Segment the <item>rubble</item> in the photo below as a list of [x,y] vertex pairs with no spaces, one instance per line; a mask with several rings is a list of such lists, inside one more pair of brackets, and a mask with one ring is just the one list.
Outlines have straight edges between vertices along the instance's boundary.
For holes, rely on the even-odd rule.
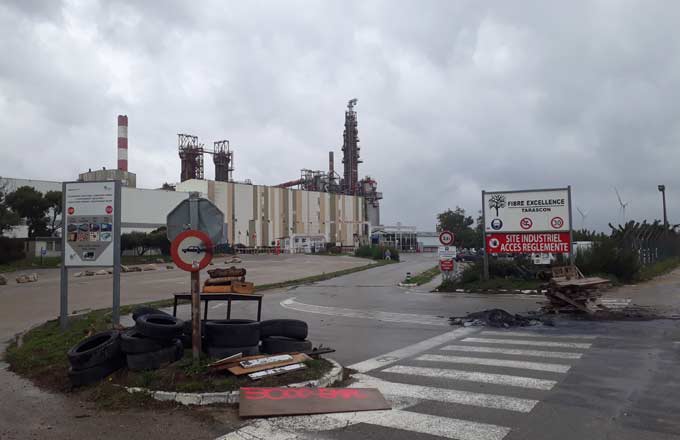
[[513,315],[506,311],[501,309],[490,309],[479,312],[471,313],[464,317],[449,317],[450,325],[461,325],[466,327],[475,326],[486,326],[502,328],[531,326],[542,325],[553,325],[550,319],[526,317],[518,314]]
[[35,282],[39,279],[37,273],[32,273],[27,275],[22,275],[16,278],[16,282],[19,283],[24,283]]
[[103,269],[97,271],[93,274],[96,275],[100,276],[103,275],[107,275],[110,273],[107,270]]
[[141,270],[144,271],[148,271],[157,270],[157,267],[153,264],[148,264],[144,266],[143,266]]
[[7,283],[7,278],[1,275],[0,276],[0,285],[6,285]]
[[166,269],[169,270],[173,270],[175,268],[174,265],[166,265]]

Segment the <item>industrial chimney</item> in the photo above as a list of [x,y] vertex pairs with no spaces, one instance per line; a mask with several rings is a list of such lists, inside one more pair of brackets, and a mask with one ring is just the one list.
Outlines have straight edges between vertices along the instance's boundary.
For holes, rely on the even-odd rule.
[[117,142],[118,146],[118,169],[122,171],[128,171],[128,119],[127,115],[118,115],[118,138]]

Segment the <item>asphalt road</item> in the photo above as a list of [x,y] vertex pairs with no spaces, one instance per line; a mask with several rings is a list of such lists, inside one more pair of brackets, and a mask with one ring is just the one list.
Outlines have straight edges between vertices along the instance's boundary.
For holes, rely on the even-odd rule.
[[[672,320],[637,322],[594,322],[558,320],[556,326],[502,330],[448,327],[446,317],[493,307],[503,308],[514,313],[536,309],[539,298],[516,295],[442,295],[395,287],[406,271],[417,272],[432,266],[434,261],[426,255],[405,256],[405,262],[323,282],[269,294],[265,301],[265,317],[296,317],[309,321],[311,340],[338,349],[332,357],[359,371],[354,387],[378,387],[394,406],[388,411],[250,420],[237,431],[228,432],[220,439],[409,439],[451,438],[464,440],[569,439],[680,439],[680,399],[680,322]],[[239,318],[254,313],[245,306],[237,306]],[[224,308],[216,304],[210,312],[217,318]]]
[[[423,290],[396,287],[407,271],[416,273],[436,264],[433,255],[406,255],[400,264],[384,266],[323,282],[266,293],[263,306],[263,318],[289,317],[308,321],[311,341],[337,349],[332,358],[359,371],[354,387],[379,387],[394,407],[389,411],[248,420],[235,420],[233,409],[222,408],[209,412],[216,422],[200,423],[184,414],[148,413],[150,423],[140,423],[143,417],[125,419],[124,415],[92,413],[87,419],[75,419],[78,402],[58,396],[40,397],[36,390],[25,384],[18,386],[9,373],[0,372],[0,381],[11,397],[0,403],[0,423],[11,438],[35,437],[70,438],[89,436],[108,438],[167,438],[160,426],[186,438],[262,439],[379,439],[400,440],[446,438],[466,440],[569,439],[680,439],[680,368],[680,322],[672,320],[637,322],[596,322],[557,320],[557,326],[494,331],[486,328],[461,328],[448,326],[447,317],[494,307],[522,313],[537,308],[538,297],[509,295],[432,294]],[[235,304],[232,317],[255,317],[255,304]],[[51,410],[70,420],[57,431],[46,431],[43,423],[55,423],[49,414]],[[211,303],[210,318],[220,318],[226,315],[226,305]],[[98,418],[105,417],[106,435],[96,429]],[[188,316],[188,307],[180,307],[180,317]],[[624,299],[620,290],[615,298]]]

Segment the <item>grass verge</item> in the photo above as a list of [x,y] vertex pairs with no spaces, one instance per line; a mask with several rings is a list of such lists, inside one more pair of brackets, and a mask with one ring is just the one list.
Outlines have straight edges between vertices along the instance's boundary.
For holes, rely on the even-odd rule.
[[55,268],[60,266],[61,261],[61,257],[44,257],[41,263],[41,258],[36,258],[29,260],[20,260],[5,264],[0,265],[0,273],[9,273],[21,270],[26,270],[42,268]]
[[510,278],[494,278],[487,280],[478,280],[466,283],[454,282],[444,283],[437,289],[441,292],[454,292],[458,289],[463,289],[471,291],[488,291],[513,290],[531,290],[539,288],[544,282],[537,280],[509,279]]
[[648,266],[644,266],[640,271],[640,276],[639,274],[640,281],[647,281],[653,279],[653,278],[670,272],[679,267],[680,267],[680,257],[671,257]]
[[[111,328],[110,310],[98,310],[79,316],[70,318],[69,326],[66,331],[61,331],[57,320],[50,321],[31,330],[24,335],[20,344],[15,341],[8,347],[5,357],[12,371],[30,380],[40,387],[55,392],[76,393],[94,402],[102,409],[114,409],[132,406],[139,407],[157,407],[156,403],[150,401],[148,396],[127,393],[121,386],[143,387],[158,390],[181,392],[218,392],[238,390],[242,386],[255,385],[269,387],[281,386],[319,378],[332,369],[332,364],[324,359],[306,361],[307,369],[264,379],[257,382],[250,381],[246,376],[235,377],[226,372],[213,374],[208,371],[209,358],[202,359],[200,365],[194,365],[190,350],[186,351],[184,358],[159,370],[138,372],[129,371],[125,367],[98,384],[73,390],[67,376],[69,365],[66,353],[72,346],[91,334]],[[134,306],[127,306],[121,309],[121,313],[130,313]]]
[[414,283],[418,285],[426,284],[436,277],[440,272],[439,266],[435,266],[414,276],[409,279],[411,280],[404,279],[403,283]]

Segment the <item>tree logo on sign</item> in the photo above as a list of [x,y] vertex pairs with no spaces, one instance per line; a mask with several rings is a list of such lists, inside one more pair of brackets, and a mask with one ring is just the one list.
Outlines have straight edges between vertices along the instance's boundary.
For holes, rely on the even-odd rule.
[[533,225],[533,223],[531,219],[527,217],[520,219],[520,225],[522,229],[526,230],[530,229]]
[[491,209],[495,209],[496,215],[497,217],[499,214],[499,209],[504,208],[506,205],[506,199],[505,195],[499,194],[495,194],[490,197],[489,202],[489,208]]

